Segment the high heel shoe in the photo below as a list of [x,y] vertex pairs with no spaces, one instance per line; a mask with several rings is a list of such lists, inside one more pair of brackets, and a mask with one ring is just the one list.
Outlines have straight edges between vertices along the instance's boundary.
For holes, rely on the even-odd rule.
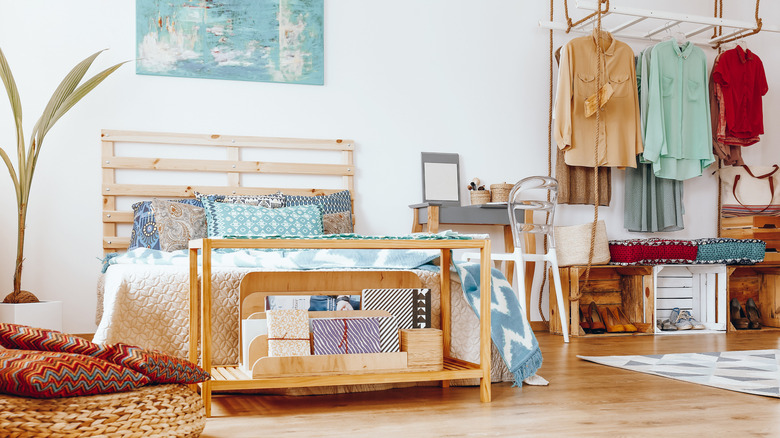
[[591,302],[588,308],[588,314],[591,321],[591,325],[590,329],[592,334],[602,334],[606,332],[606,327],[599,313],[598,307],[596,306],[595,302]]
[[745,310],[749,323],[749,329],[761,329],[760,314],[759,310],[756,304],[752,298],[749,298],[745,306]]
[[607,332],[614,333],[625,332],[625,328],[619,323],[619,319],[614,316],[608,307],[604,306],[605,307],[598,308],[606,327]]
[[608,308],[617,322],[622,326],[625,332],[636,332],[637,330],[636,326],[633,325],[619,306],[610,306]]
[[730,320],[733,325],[737,330],[741,330],[748,329],[749,325],[749,320],[745,317],[745,313],[742,307],[737,298],[733,298],[730,302]]
[[591,332],[591,319],[589,315],[588,309],[588,305],[584,304],[580,304],[579,308],[579,312],[580,326],[586,334]]

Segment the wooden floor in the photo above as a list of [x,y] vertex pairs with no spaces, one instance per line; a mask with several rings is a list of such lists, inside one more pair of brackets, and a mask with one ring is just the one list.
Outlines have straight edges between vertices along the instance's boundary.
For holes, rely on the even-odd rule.
[[600,355],[680,353],[780,348],[780,330],[728,334],[637,336],[599,338],[574,338],[569,345],[563,344],[561,336],[537,333],[545,362],[538,374],[550,381],[550,386],[513,388],[509,383],[494,384],[492,403],[479,403],[478,387],[456,387],[445,389],[434,387],[414,388],[325,396],[284,397],[278,396],[215,396],[212,417],[207,422],[203,437],[256,437],[260,436],[321,437],[339,436],[372,437],[593,436],[672,436],[676,437],[723,436],[780,436],[780,399],[733,392],[599,365],[579,360],[576,355]]

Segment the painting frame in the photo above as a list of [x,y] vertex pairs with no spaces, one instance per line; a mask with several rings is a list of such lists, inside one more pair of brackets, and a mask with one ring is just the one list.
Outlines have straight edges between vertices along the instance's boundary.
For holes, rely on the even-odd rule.
[[216,2],[205,0],[190,0],[179,2],[164,0],[136,0],[136,74],[147,75],[312,85],[324,85],[324,0],[223,0]]

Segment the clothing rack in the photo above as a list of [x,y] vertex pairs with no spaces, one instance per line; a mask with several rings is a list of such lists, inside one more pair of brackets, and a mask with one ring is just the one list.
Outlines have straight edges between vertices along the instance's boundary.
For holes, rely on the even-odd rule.
[[[696,45],[715,47],[720,41],[742,36],[753,32],[757,26],[755,22],[688,14],[628,7],[610,4],[608,9],[602,14],[602,19],[609,16],[628,18],[611,26],[605,23],[605,29],[613,34],[616,38],[661,41],[672,28],[678,26],[682,35]],[[596,18],[592,17],[572,28],[571,32],[584,33],[590,33]],[[566,31],[568,27],[565,22],[539,21],[539,26],[543,28]],[[576,8],[592,12],[598,10],[598,2],[593,1],[577,0]],[[719,26],[724,29],[722,35],[715,37],[690,39]],[[760,31],[780,33],[780,27],[763,25]]]

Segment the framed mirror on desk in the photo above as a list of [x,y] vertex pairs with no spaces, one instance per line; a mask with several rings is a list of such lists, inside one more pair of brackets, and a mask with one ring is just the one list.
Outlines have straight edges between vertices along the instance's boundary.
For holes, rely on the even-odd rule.
[[445,153],[421,152],[422,176],[423,202],[444,206],[460,206],[459,154],[454,153]]

